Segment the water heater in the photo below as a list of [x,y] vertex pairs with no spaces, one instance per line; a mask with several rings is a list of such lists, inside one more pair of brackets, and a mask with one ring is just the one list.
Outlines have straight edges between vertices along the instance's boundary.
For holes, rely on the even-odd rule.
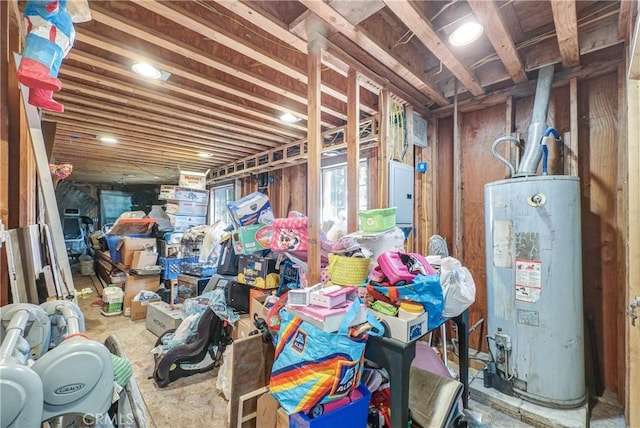
[[489,346],[493,361],[485,369],[485,386],[550,407],[569,408],[580,406],[586,399],[584,360],[580,202],[579,178],[570,176],[530,176],[504,180],[486,184],[484,189],[485,205],[486,252]]

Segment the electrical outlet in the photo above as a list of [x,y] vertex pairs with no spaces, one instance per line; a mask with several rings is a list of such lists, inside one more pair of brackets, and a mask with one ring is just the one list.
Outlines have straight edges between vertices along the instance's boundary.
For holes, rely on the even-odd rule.
[[497,348],[502,349],[506,351],[511,351],[512,347],[510,336],[502,333],[496,333],[495,336],[495,344]]

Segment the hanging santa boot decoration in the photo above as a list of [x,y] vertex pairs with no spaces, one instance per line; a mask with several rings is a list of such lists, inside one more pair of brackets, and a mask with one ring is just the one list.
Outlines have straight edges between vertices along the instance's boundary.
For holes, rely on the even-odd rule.
[[53,91],[35,88],[30,88],[28,101],[31,105],[42,108],[48,110],[61,113],[64,112],[64,106],[52,99]]

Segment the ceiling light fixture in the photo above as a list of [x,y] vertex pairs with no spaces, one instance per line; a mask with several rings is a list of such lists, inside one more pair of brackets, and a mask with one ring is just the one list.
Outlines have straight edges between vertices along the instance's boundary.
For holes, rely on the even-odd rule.
[[280,117],[281,120],[285,122],[291,123],[295,123],[299,121],[301,119],[300,118],[292,114],[288,113],[283,113]]
[[469,44],[475,41],[482,35],[483,31],[483,26],[475,21],[467,21],[451,33],[449,37],[449,42],[454,46],[464,46]]
[[152,65],[148,63],[136,63],[132,65],[132,70],[137,74],[145,78],[154,79],[158,79],[162,77],[161,71]]
[[118,143],[118,141],[115,137],[107,136],[98,136],[97,139],[102,142],[104,143],[113,144]]
[[209,153],[198,153],[198,157],[205,158],[209,158],[213,157],[213,155]]

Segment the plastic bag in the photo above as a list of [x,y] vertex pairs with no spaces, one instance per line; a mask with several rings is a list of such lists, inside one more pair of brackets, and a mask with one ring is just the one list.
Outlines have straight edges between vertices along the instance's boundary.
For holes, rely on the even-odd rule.
[[216,382],[216,389],[221,392],[226,400],[231,400],[231,364],[233,356],[233,344],[228,345],[223,354],[223,362],[218,371]]
[[446,320],[443,316],[444,300],[443,290],[440,284],[440,279],[438,275],[423,275],[419,274],[413,279],[413,283],[401,286],[380,286],[368,285],[367,289],[373,292],[374,297],[376,297],[375,292],[380,293],[394,303],[404,299],[420,303],[424,307],[428,314],[428,330],[435,328],[442,324]]
[[447,257],[441,260],[441,268],[440,279],[445,298],[444,308],[442,314],[446,318],[454,317],[459,315],[471,305],[475,300],[476,289],[474,281],[470,272],[466,267],[462,266],[460,261],[452,257]]

